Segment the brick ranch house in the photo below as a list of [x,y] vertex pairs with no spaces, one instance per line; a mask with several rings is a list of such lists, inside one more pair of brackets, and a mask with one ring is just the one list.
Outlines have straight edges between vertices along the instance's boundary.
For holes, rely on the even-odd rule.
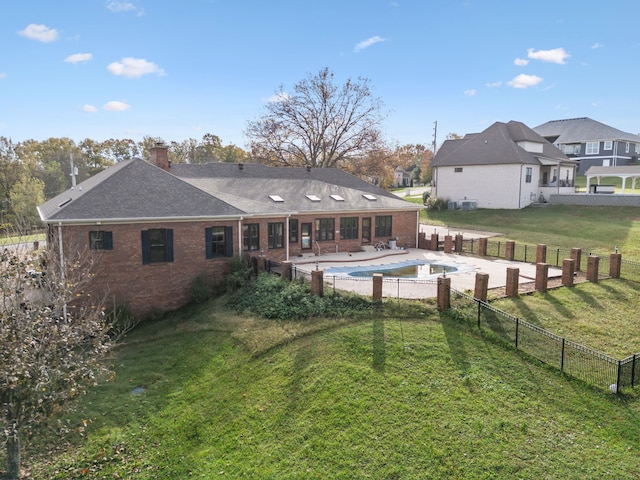
[[420,207],[338,169],[270,167],[254,164],[170,164],[166,146],[158,144],[151,149],[150,162],[134,159],[120,162],[37,207],[41,218],[47,226],[49,254],[69,258],[75,254],[92,255],[96,265],[90,293],[106,298],[108,303],[127,305],[137,314],[143,316],[154,309],[173,310],[191,301],[190,283],[197,276],[206,275],[214,282],[222,282],[232,257],[244,254],[259,255],[278,261],[295,259],[306,253],[324,254],[339,251],[355,251],[381,240],[397,239],[397,247],[417,247]]

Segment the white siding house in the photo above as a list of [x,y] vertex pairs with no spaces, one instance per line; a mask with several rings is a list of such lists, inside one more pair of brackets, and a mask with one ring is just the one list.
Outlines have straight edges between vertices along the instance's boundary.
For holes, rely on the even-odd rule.
[[546,202],[550,194],[573,192],[576,164],[546,140],[522,123],[512,121],[508,123],[497,122],[481,133],[466,135],[463,139],[446,141],[432,161],[434,187],[431,195],[446,200],[452,207],[454,201],[456,208],[468,209],[472,208],[519,209],[534,203]]

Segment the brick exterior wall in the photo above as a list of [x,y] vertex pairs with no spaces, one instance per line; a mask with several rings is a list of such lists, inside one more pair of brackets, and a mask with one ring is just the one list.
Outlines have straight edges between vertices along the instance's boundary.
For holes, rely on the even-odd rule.
[[[214,226],[233,227],[233,255],[243,254],[260,255],[263,249],[265,257],[275,261],[286,260],[286,248],[268,249],[268,222],[287,222],[286,216],[273,218],[245,219],[244,224],[259,223],[259,249],[250,252],[238,249],[243,234],[236,219],[222,222],[166,222],[135,224],[131,223],[108,225],[83,225],[63,226],[63,244],[66,258],[72,258],[74,252],[92,256],[96,261],[90,294],[98,298],[104,298],[107,308],[115,304],[128,305],[135,314],[144,316],[156,309],[163,311],[176,309],[191,301],[191,281],[200,275],[205,275],[215,284],[223,281],[229,268],[230,257],[206,258],[205,229]],[[305,253],[317,252],[318,246],[323,254],[359,250],[364,245],[362,241],[362,218],[371,218],[371,244],[381,240],[387,241],[391,238],[397,238],[397,247],[416,248],[417,217],[415,211],[403,212],[382,212],[377,215],[392,215],[392,235],[379,238],[375,236],[375,213],[344,213],[343,217],[358,217],[358,239],[340,240],[340,216],[326,215],[308,215],[296,217],[299,222],[298,243],[290,243],[290,259]],[[143,264],[141,231],[150,229],[173,229],[173,261]],[[312,242],[312,248],[307,250],[301,249],[300,228],[301,223],[312,223],[312,237],[314,237],[315,220],[322,218],[335,218],[335,240]],[[112,231],[113,250],[89,250],[89,231]],[[57,257],[59,253],[57,226],[52,226],[50,247],[50,254]],[[284,241],[288,240],[285,228]]]

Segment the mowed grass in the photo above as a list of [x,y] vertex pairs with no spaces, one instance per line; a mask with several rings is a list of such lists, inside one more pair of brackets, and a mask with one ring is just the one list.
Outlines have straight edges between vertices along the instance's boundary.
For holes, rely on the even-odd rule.
[[[117,378],[86,396],[68,422],[74,432],[67,447],[44,454],[46,435],[43,431],[41,456],[29,463],[29,478],[117,478],[142,479],[223,478],[278,479],[452,479],[640,478],[640,398],[633,390],[619,397],[587,387],[480,336],[473,328],[439,313],[429,304],[414,308],[407,316],[395,302],[389,302],[375,318],[357,321],[280,323],[235,316],[216,303],[183,309],[164,320],[142,325],[116,353]],[[144,393],[134,394],[134,387],[144,387]]]
[[472,211],[442,211],[422,210],[420,219],[423,223],[494,232],[501,234],[507,239],[534,245],[545,244],[551,247],[574,248],[582,248],[584,252],[612,253],[617,245],[624,258],[631,259],[640,259],[640,207],[590,207],[551,205],[546,207],[531,207],[520,210],[492,210],[480,209]]
[[556,288],[543,293],[538,292],[513,298],[504,298],[492,301],[492,306],[561,336],[604,353],[615,358],[622,359],[630,355],[640,353],[640,331],[637,327],[638,317],[638,298],[640,294],[640,284],[632,281],[609,279],[594,283],[581,283],[572,288]]

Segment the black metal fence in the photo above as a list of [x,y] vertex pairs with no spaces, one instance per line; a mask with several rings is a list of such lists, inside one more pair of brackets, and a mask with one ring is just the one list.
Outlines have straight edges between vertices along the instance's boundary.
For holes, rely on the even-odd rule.
[[452,290],[452,297],[454,301],[454,308],[468,320],[475,319],[478,327],[489,330],[518,349],[535,358],[591,385],[618,393],[625,387],[633,387],[640,384],[640,353],[619,360],[565,338],[552,333],[461,292]]

